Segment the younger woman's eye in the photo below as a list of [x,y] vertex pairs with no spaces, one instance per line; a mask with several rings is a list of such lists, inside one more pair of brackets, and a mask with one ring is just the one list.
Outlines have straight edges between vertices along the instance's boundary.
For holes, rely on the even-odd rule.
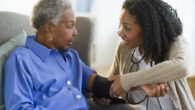
[[126,31],[130,31],[133,30],[129,27],[125,25],[124,28]]
[[121,31],[123,29],[128,32],[132,30],[132,28],[126,24],[121,24],[120,22],[119,27],[119,31]]

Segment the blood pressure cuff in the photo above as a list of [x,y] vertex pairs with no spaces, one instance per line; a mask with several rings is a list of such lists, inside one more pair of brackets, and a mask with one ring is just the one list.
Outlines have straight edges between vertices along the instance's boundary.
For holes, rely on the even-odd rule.
[[111,99],[111,104],[118,103],[126,103],[123,99],[117,98],[111,98],[109,94],[109,92],[111,85],[113,81],[109,81],[107,78],[99,76],[100,75],[96,75],[96,77],[94,79],[92,91],[93,95],[93,97],[98,98],[102,98]]

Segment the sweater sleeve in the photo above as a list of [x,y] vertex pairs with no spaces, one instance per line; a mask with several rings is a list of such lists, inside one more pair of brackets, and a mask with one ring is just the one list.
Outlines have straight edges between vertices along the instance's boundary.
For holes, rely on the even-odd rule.
[[189,56],[188,58],[189,53],[188,49],[188,44],[184,39],[183,37],[179,37],[175,42],[173,42],[172,46],[171,46],[168,58],[168,60],[166,60],[148,69],[142,70],[128,74],[125,74],[120,77],[120,80],[123,88],[127,91],[134,87],[146,84],[151,84],[160,83],[177,80],[184,77],[188,75],[188,66]]

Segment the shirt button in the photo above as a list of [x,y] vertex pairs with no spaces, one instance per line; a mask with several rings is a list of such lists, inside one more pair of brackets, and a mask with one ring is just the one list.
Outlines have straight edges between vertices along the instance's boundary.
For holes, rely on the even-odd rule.
[[81,95],[77,95],[76,97],[78,100],[81,99]]
[[67,85],[71,85],[71,83],[68,79],[67,84]]
[[68,88],[68,90],[71,90],[71,88]]

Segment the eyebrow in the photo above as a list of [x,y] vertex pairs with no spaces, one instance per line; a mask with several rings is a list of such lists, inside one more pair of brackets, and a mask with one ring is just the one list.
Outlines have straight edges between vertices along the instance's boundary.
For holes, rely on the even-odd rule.
[[130,24],[132,23],[122,22],[122,24],[133,26],[135,25]]
[[73,23],[77,22],[72,20],[70,21],[66,21],[66,23]]
[[73,23],[76,23],[76,20],[62,20],[62,22],[67,23],[71,23],[69,22]]

